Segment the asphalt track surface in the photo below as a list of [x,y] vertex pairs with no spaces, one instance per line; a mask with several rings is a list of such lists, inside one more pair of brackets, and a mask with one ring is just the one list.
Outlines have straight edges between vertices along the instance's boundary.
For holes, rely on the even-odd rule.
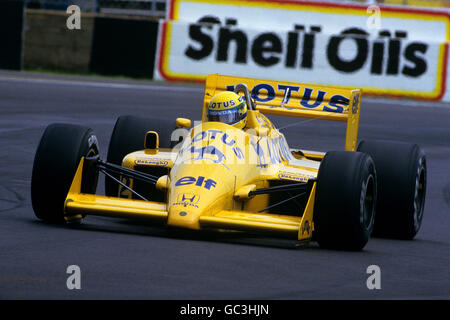
[[[346,252],[320,249],[316,243],[299,246],[293,241],[268,238],[217,238],[208,234],[186,234],[110,218],[87,217],[81,227],[72,227],[47,224],[35,218],[30,202],[30,181],[34,154],[44,129],[50,123],[63,122],[87,125],[95,129],[101,148],[101,156],[105,158],[107,145],[116,118],[123,114],[165,117],[185,116],[195,120],[200,118],[202,88],[195,85],[169,85],[160,83],[1,72],[0,80],[0,299],[450,299],[450,106],[445,104],[420,103],[363,98],[359,138],[416,142],[426,151],[428,163],[428,186],[423,224],[415,240],[407,241],[372,238],[362,252]],[[278,127],[288,126],[282,130],[291,146],[324,151],[343,148],[344,128],[342,124],[323,121],[308,121],[291,118],[271,117]],[[368,265],[378,265],[381,269],[381,290],[369,290],[366,285]],[[66,267],[77,264],[81,269],[81,290],[68,290]],[[100,181],[98,193],[104,192]]]

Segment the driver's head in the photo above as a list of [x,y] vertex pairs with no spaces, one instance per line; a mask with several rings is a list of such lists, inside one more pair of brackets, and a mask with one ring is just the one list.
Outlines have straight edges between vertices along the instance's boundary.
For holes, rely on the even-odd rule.
[[244,128],[247,122],[247,106],[245,101],[243,97],[233,92],[229,91],[223,91],[213,96],[209,104],[208,109],[208,121],[216,121],[228,124],[240,129]]

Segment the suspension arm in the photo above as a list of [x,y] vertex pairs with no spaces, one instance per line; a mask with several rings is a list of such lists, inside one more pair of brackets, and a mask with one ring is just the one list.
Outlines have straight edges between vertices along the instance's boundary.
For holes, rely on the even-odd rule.
[[252,191],[250,191],[249,195],[251,196],[263,194],[278,193],[278,192],[299,191],[303,191],[307,188],[307,183],[296,183],[292,184],[284,185],[272,187],[259,189]]
[[133,170],[120,166],[102,161],[103,160],[98,160],[96,166],[97,164],[97,169],[102,171],[106,171],[110,173],[118,174],[126,177],[134,179],[153,184],[156,184],[158,177],[145,173]]

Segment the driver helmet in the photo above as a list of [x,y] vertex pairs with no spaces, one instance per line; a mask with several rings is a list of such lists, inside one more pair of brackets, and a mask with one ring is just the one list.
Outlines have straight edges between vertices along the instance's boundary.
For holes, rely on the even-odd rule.
[[208,121],[214,121],[221,122],[226,124],[231,125],[239,129],[243,129],[247,123],[247,106],[244,97],[239,95],[234,92],[230,91],[223,91],[213,96],[208,106]]

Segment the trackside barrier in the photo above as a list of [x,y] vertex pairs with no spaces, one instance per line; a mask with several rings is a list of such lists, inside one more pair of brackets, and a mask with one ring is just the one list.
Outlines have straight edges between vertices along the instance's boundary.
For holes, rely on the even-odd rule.
[[101,74],[108,75],[122,75],[136,77],[152,78],[155,57],[156,41],[159,26],[157,21],[141,19],[125,19],[102,17],[96,17],[95,22],[92,45],[90,64],[90,71]]
[[[152,78],[159,24],[157,20],[148,18],[107,16],[81,12],[81,30],[69,30],[66,26],[66,21],[69,15],[65,11],[57,10],[48,10],[28,9],[14,22],[20,22],[20,25],[26,25],[23,43],[23,67],[30,69],[59,70],[82,73],[93,72],[97,74]],[[2,28],[10,39],[16,30],[21,32],[21,28],[13,28],[12,32],[9,25]],[[1,50],[0,56],[12,51],[13,46],[4,46],[9,49]],[[21,36],[16,36],[16,42],[22,47]],[[14,52],[14,58],[20,61],[21,55]],[[1,58],[0,64],[9,61]],[[24,15],[25,21],[21,22]]]
[[282,1],[248,1],[171,0],[166,20],[161,20],[154,78],[170,81],[204,81],[207,74],[216,73],[254,78],[262,78],[348,88],[362,88],[365,94],[443,101],[450,101],[449,82],[449,65],[450,15],[448,11],[428,10],[397,7],[381,7],[380,25],[372,26],[368,21],[367,6],[346,4]]
[[0,40],[1,44],[0,57],[0,69],[20,70],[22,66],[22,56],[23,28],[24,4],[20,2],[2,2],[0,4],[0,11],[1,15],[0,22]]

